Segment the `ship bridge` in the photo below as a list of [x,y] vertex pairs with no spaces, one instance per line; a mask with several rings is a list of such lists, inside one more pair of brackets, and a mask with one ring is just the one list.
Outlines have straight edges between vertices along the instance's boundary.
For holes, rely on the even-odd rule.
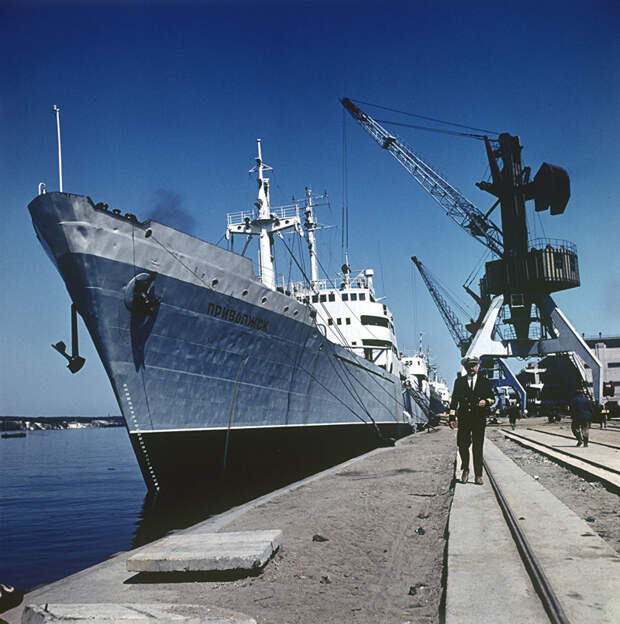
[[293,290],[298,299],[315,309],[318,328],[330,341],[340,344],[364,358],[395,374],[400,373],[400,364],[393,317],[387,305],[376,299],[373,284],[374,271],[370,268],[359,272],[353,279],[346,270],[343,276],[333,280],[317,280],[315,290],[303,284],[295,284]]

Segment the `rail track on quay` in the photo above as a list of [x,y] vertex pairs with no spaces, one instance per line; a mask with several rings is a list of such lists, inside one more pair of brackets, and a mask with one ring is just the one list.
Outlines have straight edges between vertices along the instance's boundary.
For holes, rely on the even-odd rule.
[[[592,433],[605,431],[610,433],[614,440],[609,440],[604,442],[598,439],[595,440],[591,438],[590,443],[595,445],[608,447],[613,449],[620,450],[620,429],[616,430],[611,429],[598,429],[592,428],[591,434]],[[545,431],[541,429],[533,427],[528,427],[526,431],[533,431],[567,439],[574,441],[574,437],[568,434],[550,431]]]
[[534,588],[549,619],[552,624],[571,624],[545,573],[543,568],[520,525],[518,518],[512,510],[503,492],[501,485],[495,478],[486,460],[484,464],[485,471],[505,520],[512,536],[516,547]]
[[[580,517],[559,500],[534,477],[528,474],[487,438],[485,445],[485,482],[483,487],[457,481],[449,525],[448,565],[445,624],[457,624],[473,617],[480,624],[507,624],[549,622],[556,624],[591,624],[620,622],[620,598],[616,595],[620,578],[620,555],[608,544]],[[600,479],[602,461],[593,460],[585,466],[590,479]],[[501,431],[507,438],[523,444],[528,435],[542,435],[537,431],[523,433],[520,439],[510,431]],[[607,453],[620,453],[616,445],[598,445]],[[613,463],[608,474],[618,476]],[[563,436],[556,436],[559,443],[564,443]],[[531,449],[542,452],[539,445]],[[606,483],[607,489],[615,489]]]
[[589,444],[587,448],[575,446],[575,437],[559,431],[547,431],[536,428],[529,428],[525,430],[515,431],[504,429],[500,430],[504,436],[525,447],[534,450],[582,475],[588,479],[597,480],[616,493],[620,493],[620,436],[615,432],[606,433],[605,441],[601,440],[602,432],[591,430]]

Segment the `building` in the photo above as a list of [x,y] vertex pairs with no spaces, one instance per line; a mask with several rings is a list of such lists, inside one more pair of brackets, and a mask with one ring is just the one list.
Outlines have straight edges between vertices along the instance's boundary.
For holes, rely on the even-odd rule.
[[[603,400],[617,401],[620,405],[620,337],[604,337],[600,332],[598,337],[584,337],[587,344],[601,363],[601,374],[603,382],[607,382],[611,384],[614,392],[613,396],[602,397]],[[592,382],[591,374],[587,371],[587,380],[590,386]]]
[[[547,408],[565,409],[576,388],[581,384],[581,375],[575,365],[573,356],[569,354],[556,354],[547,356],[536,362],[532,362],[516,376],[526,390],[528,399],[528,408],[532,411]],[[608,386],[613,392],[613,396],[601,396],[601,402],[612,401],[612,413],[620,415],[620,382],[620,337],[605,337],[600,332],[597,337],[583,337],[589,347],[601,363],[601,376],[604,386]],[[585,365],[586,384],[592,390],[592,371]]]

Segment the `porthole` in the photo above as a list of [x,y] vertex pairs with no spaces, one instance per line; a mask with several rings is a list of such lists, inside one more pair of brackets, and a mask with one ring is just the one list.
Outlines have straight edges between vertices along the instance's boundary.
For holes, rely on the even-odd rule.
[[214,289],[216,287],[219,282],[219,280],[217,279],[213,279],[211,283],[211,285]]
[[283,311],[286,313],[287,311],[288,313],[289,307],[289,306],[285,306]]
[[248,290],[246,289],[244,289],[241,294],[244,297],[248,295]]
[[298,310],[294,310],[293,312],[293,316],[297,316],[299,312]]
[[262,297],[261,302],[263,304],[265,304],[267,302],[267,298],[266,297]]

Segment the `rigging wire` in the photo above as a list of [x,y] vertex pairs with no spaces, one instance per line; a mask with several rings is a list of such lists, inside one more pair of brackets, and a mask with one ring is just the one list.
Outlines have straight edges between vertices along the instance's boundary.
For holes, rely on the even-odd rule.
[[348,257],[349,243],[349,220],[348,197],[348,172],[347,163],[348,159],[347,154],[347,145],[346,126],[347,122],[345,109],[343,107],[343,148],[343,163],[342,167],[343,181],[343,197],[342,212],[341,216],[342,220],[341,245],[343,253],[343,257]]
[[417,290],[416,275],[417,271],[414,271],[414,266],[412,262],[410,265],[410,278],[412,302],[412,324],[414,335],[417,330],[418,325],[418,321]]
[[444,124],[471,130],[475,130],[480,132],[484,132],[488,134],[499,135],[498,132],[488,130],[469,126],[457,123],[412,113],[375,104],[353,99],[351,100],[358,103],[393,112],[438,123]]
[[[337,322],[333,322],[330,326],[340,339],[341,345],[350,350],[353,350],[353,346],[349,344],[345,336]],[[303,277],[309,285],[310,281],[306,273],[301,266],[299,262],[286,242],[280,232],[279,236],[294,262],[302,273]],[[335,321],[334,317],[329,312],[324,303],[319,300],[319,302],[323,310],[325,317],[329,320]],[[348,302],[343,302],[353,318],[361,324],[361,319],[351,308]],[[325,274],[327,278],[327,282],[330,282],[329,277],[323,266],[317,258],[317,261],[321,269]],[[366,327],[369,334],[375,339],[379,339],[367,325]],[[336,285],[334,282],[332,285],[334,289],[336,289]]]
[[537,218],[542,232],[542,238],[547,238],[547,236],[544,227],[542,217],[540,212],[535,212]]
[[[303,367],[298,363],[299,367],[311,377],[329,393],[352,413],[358,419],[365,424],[370,424],[360,416],[335,394],[322,384],[318,378]],[[154,236],[151,238],[201,282],[206,286],[206,282],[194,271],[190,267],[183,263],[179,257]],[[383,438],[372,416],[368,413],[368,415],[371,421],[381,438]],[[291,254],[292,258],[300,269],[301,271],[301,268],[293,254]],[[374,394],[370,393],[379,403],[380,402]],[[351,393],[347,386],[343,384],[347,390]],[[290,253],[291,249],[285,244]],[[287,348],[282,351],[288,352]],[[363,405],[362,403],[362,408],[367,411]],[[150,409],[149,411],[149,418],[150,416]]]
[[286,285],[287,283],[287,288],[284,290],[288,290],[289,287],[290,289],[291,279],[292,265],[293,263],[292,258],[289,262],[289,268],[287,280]]
[[[358,402],[364,411],[376,427],[375,421],[356,389],[354,382],[360,383],[353,376],[352,371],[345,367],[344,361],[338,359],[338,364],[339,364],[351,386],[350,393],[352,397],[354,392],[358,400]],[[377,402],[379,404],[385,408],[389,415],[393,415],[392,407],[386,404],[381,400],[366,386],[365,389]],[[373,374],[370,378],[378,384],[380,389],[381,389],[387,394],[390,399],[393,399],[393,395],[376,380]],[[351,379],[353,377],[353,382]]]
[[472,316],[470,311],[468,311],[460,301],[456,297],[453,292],[449,289],[425,266],[425,271],[429,276],[431,281],[437,284],[439,290],[441,290],[446,299],[451,303],[453,307],[458,309],[459,312],[469,318]]
[[[372,424],[377,434],[381,439],[385,439],[374,419],[357,393],[352,391],[338,374],[338,378],[349,393],[355,402],[359,405],[369,418],[370,422],[366,421],[341,399],[324,385],[314,374],[308,371],[297,361],[297,366],[326,390],[331,395],[363,423],[368,425]],[[194,271],[186,264],[171,250],[154,236],[151,238],[201,282],[206,286],[207,285],[203,278]],[[280,237],[292,258],[295,263],[303,274],[305,279],[309,282],[308,278],[281,234],[280,232]],[[374,393],[367,389],[370,395],[391,414],[393,410],[380,400]],[[346,340],[340,331],[343,342],[346,348]],[[147,408],[150,418],[150,410],[147,402]],[[344,368],[344,363],[339,362],[340,366]],[[288,352],[288,349],[283,349],[283,352]],[[330,363],[334,364],[330,358]]]
[[[361,318],[353,311],[348,302],[342,302],[348,310],[353,318],[357,320],[361,325]],[[326,276],[328,283],[330,280],[328,274],[323,266],[317,258],[317,261],[321,269]],[[370,326],[364,326],[372,337],[376,339],[379,339],[377,335],[373,333],[372,329],[370,329]],[[334,290],[336,288],[336,284],[332,282]],[[332,315],[327,314],[327,318],[334,318],[330,316]],[[337,325],[332,326],[337,328]],[[327,313],[327,310],[324,311]]]
[[[343,405],[348,410],[359,420],[364,424],[369,425],[373,425],[378,435],[381,439],[385,439],[383,435],[380,431],[375,421],[370,414],[367,414],[371,422],[366,421],[363,417],[358,414],[346,403],[326,386],[321,381],[315,374],[308,370],[299,362],[297,366],[337,401]],[[349,389],[345,386],[347,390]]]
[[474,267],[464,283],[464,286],[469,287],[477,275],[480,271],[483,265],[492,252],[489,249],[485,250],[480,258],[476,263]]
[[438,133],[477,139],[478,140],[485,140],[485,135],[476,134],[436,128],[431,127],[405,123],[381,119],[376,119],[378,123],[393,125]]
[[[370,419],[375,427],[377,426],[372,416],[359,396],[353,385],[349,388],[335,368],[336,363],[329,359],[330,363],[334,369],[335,373],[345,388],[351,396],[360,406]],[[348,349],[352,349],[342,331],[336,323],[331,326],[339,337],[343,346]],[[291,256],[293,260],[303,274],[305,279],[309,283],[308,277],[302,269],[299,263],[292,253],[292,251],[280,233],[280,238]],[[367,387],[366,389],[372,397],[390,413],[392,412],[391,408],[384,403],[372,392]],[[319,302],[327,318],[333,318],[329,313],[324,302]],[[348,376],[348,373],[342,361],[338,363]],[[353,317],[360,320],[351,310],[348,304],[346,305]],[[392,399],[392,395],[379,384],[379,385]],[[369,332],[373,337],[374,335],[370,329]]]

